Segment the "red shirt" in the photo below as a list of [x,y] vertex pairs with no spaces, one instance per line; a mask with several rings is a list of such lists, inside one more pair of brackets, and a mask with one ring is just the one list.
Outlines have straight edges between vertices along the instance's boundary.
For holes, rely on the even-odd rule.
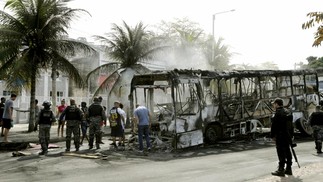
[[64,111],[67,106],[65,105],[61,105],[59,106],[58,107],[58,112],[61,113]]

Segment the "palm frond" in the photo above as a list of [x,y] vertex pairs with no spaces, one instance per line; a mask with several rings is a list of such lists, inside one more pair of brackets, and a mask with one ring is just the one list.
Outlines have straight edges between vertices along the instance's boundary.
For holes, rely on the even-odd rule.
[[[86,79],[86,83],[88,82],[89,78],[97,73],[103,69],[108,71],[112,73],[119,68],[120,64],[121,63],[115,62],[109,62],[111,63],[104,64],[96,68],[88,73]],[[109,72],[108,75],[110,75]]]

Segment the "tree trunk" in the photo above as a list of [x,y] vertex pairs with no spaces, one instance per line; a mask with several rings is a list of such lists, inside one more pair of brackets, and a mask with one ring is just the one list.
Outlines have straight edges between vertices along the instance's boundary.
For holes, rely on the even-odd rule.
[[56,87],[57,71],[57,63],[55,60],[52,66],[52,72],[51,76],[52,82],[52,110],[55,114],[56,112],[56,106],[57,94]]
[[[30,110],[29,121],[28,132],[30,132],[34,131],[35,115],[35,102],[36,86],[36,74],[33,74],[33,75],[31,79],[31,88],[30,95],[31,93],[30,98]],[[36,72],[37,71],[33,72],[36,73]]]

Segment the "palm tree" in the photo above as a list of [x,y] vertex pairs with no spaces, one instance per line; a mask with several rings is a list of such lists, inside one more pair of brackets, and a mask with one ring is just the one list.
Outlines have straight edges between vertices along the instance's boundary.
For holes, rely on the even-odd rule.
[[[321,12],[312,12],[307,14],[307,15],[310,19],[310,20],[302,24],[302,28],[304,29],[308,29],[313,27],[317,24],[323,23],[323,13]],[[323,41],[323,26],[321,25],[319,26],[318,27],[316,33],[314,35],[314,41],[312,46],[320,46],[322,41]]]
[[[134,28],[129,26],[124,21],[122,27],[115,24],[112,25],[112,32],[107,34],[106,37],[102,36],[95,36],[96,39],[103,43],[108,57],[115,61],[99,66],[88,74],[87,79],[94,75],[105,73],[105,78],[96,90],[94,95],[97,95],[106,88],[108,92],[108,99],[112,99],[112,92],[116,98],[122,102],[127,102],[130,88],[130,82],[134,74],[141,74],[149,72],[150,70],[141,64],[145,61],[152,60],[154,53],[163,48],[163,47],[154,45],[156,42],[151,32],[145,30],[146,28],[141,21]],[[125,104],[125,110],[129,113],[129,108]],[[132,109],[130,105],[130,111]]]
[[7,73],[15,75],[21,74],[21,78],[26,84],[30,86],[30,114],[28,131],[32,131],[34,127],[33,124],[35,120],[35,100],[36,80],[40,75],[41,71],[46,70],[51,67],[54,63],[58,65],[57,69],[66,74],[80,86],[83,86],[83,81],[78,71],[69,61],[66,57],[74,55],[76,51],[82,50],[88,53],[94,51],[91,47],[81,42],[66,38],[67,33],[66,31],[72,19],[77,16],[78,11],[88,13],[84,10],[67,8],[66,4],[70,0],[8,0],[4,6],[12,12],[11,14],[4,11],[0,11],[0,58],[1,64],[0,73]]
[[139,23],[133,28],[129,26],[123,21],[123,27],[119,26],[115,24],[112,25],[112,33],[107,34],[106,33],[107,37],[101,36],[95,36],[96,39],[101,42],[105,46],[105,50],[109,58],[115,61],[100,66],[95,69],[88,74],[88,78],[95,73],[101,72],[107,74],[105,79],[96,91],[94,95],[96,95],[105,88],[109,85],[111,86],[110,91],[113,91],[115,87],[119,84],[121,78],[120,76],[123,72],[127,72],[129,70],[134,70],[133,74],[141,74],[150,71],[140,63],[151,59],[156,51],[161,49],[163,47],[158,47],[154,45],[153,37],[151,33],[145,30],[145,27],[142,22]]
[[[213,39],[214,38],[210,36],[203,47],[204,47],[204,51],[203,49],[204,55],[208,58],[208,62],[214,69],[219,70],[227,70],[230,68],[229,64],[230,58],[235,54],[231,52],[230,51],[229,46],[223,43],[224,39],[220,37],[217,41]],[[214,42],[214,59],[212,59],[213,40]]]

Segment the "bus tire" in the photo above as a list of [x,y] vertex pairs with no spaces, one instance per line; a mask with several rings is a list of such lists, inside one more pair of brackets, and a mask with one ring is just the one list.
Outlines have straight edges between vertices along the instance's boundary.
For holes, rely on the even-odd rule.
[[219,125],[209,125],[205,131],[205,142],[209,144],[213,144],[219,140],[221,137],[222,139],[222,127]]
[[308,122],[306,122],[306,120],[302,118],[299,119],[295,121],[295,126],[298,131],[299,129],[299,133],[300,132],[302,136],[310,136],[312,133],[312,129]]

